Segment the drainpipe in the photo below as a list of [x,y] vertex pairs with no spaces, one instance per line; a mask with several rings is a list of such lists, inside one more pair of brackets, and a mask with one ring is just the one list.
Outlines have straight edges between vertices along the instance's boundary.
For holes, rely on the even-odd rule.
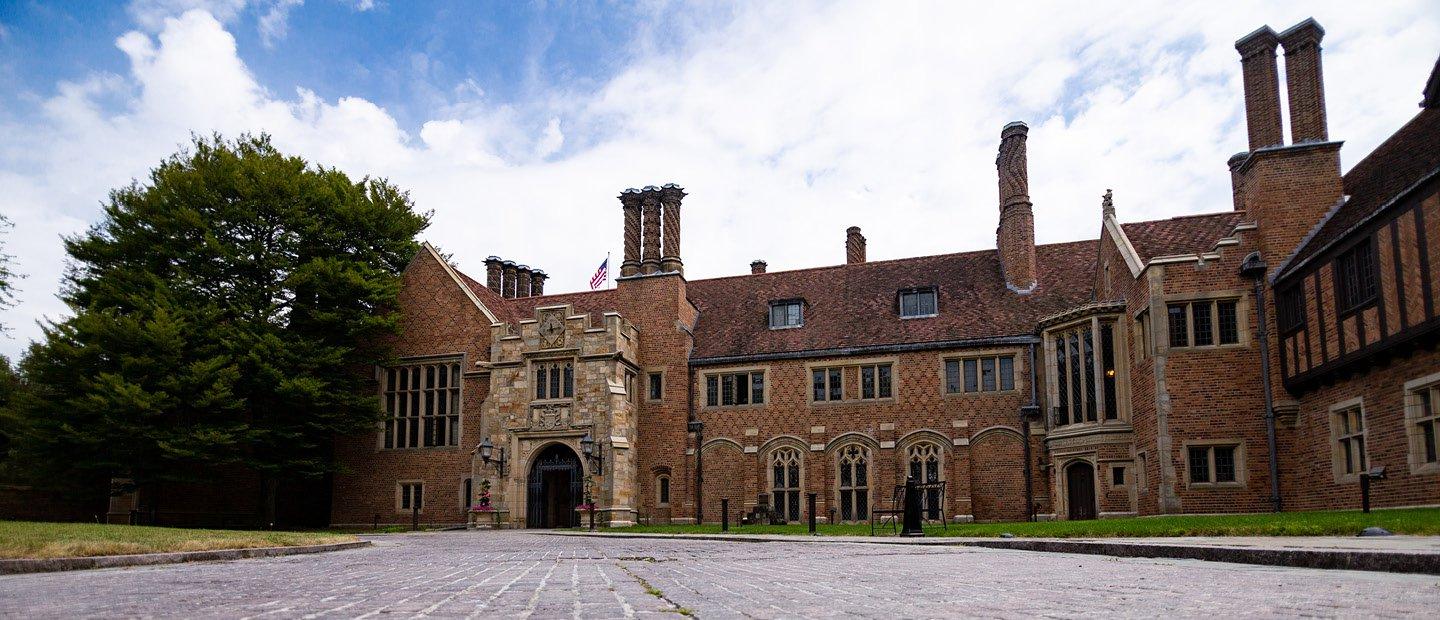
[[695,375],[693,366],[687,366],[687,431],[695,433],[695,470],[694,481],[695,521],[697,525],[703,523],[703,467],[702,456],[703,436],[703,422],[699,421],[696,414],[693,395],[694,391]]
[[1029,404],[1020,408],[1024,469],[1024,477],[1025,501],[1027,520],[1035,521],[1035,508],[1033,498],[1033,471],[1030,428],[1031,418],[1038,415],[1040,409],[1037,402],[1037,396],[1035,360],[1035,345],[1032,341],[1028,346],[1028,358],[1030,398]]
[[1261,379],[1264,401],[1264,417],[1266,423],[1269,473],[1271,484],[1271,503],[1274,512],[1281,512],[1283,508],[1279,485],[1279,480],[1276,432],[1271,380],[1265,294],[1264,277],[1268,267],[1257,251],[1253,252],[1244,259],[1239,274],[1253,278],[1256,298],[1256,314],[1259,334],[1262,371]]

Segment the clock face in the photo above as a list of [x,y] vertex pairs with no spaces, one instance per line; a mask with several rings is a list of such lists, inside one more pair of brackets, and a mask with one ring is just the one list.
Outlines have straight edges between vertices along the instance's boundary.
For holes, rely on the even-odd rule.
[[549,348],[559,347],[563,344],[564,334],[564,326],[560,319],[557,315],[552,314],[546,316],[540,324],[539,329],[542,347]]

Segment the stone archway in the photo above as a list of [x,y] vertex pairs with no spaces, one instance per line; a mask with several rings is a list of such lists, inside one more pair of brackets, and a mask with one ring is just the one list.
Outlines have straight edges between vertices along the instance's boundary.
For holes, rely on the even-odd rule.
[[578,517],[574,507],[583,501],[584,472],[578,455],[566,445],[557,443],[543,448],[532,461],[527,481],[526,510],[526,526],[532,528],[558,528],[579,526]]

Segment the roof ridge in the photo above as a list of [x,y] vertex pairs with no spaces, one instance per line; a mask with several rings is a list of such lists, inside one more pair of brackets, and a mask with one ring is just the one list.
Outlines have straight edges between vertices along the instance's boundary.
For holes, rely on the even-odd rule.
[[[880,260],[866,261],[862,263],[848,263],[808,267],[759,273],[737,274],[690,280],[689,283],[706,282],[711,282],[731,279],[783,274],[793,274],[802,272],[827,270],[910,261],[954,257],[973,254],[992,253],[998,251],[993,248],[985,249]],[[1080,244],[1096,243],[1099,239],[1085,239],[1035,245],[1037,250],[1041,248]]]
[[1180,215],[1162,219],[1144,220],[1132,222],[1121,222],[1122,226],[1156,223],[1165,222],[1188,219],[1211,218],[1222,216],[1231,216],[1240,215],[1241,212],[1233,210],[1218,211],[1218,212],[1195,214],[1190,214]]

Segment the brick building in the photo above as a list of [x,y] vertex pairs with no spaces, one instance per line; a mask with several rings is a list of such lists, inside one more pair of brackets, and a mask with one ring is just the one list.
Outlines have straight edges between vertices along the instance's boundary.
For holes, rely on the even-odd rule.
[[[547,528],[577,523],[576,505],[591,495],[603,523],[719,521],[722,498],[735,519],[763,503],[790,520],[805,516],[804,495],[815,492],[821,520],[864,521],[908,475],[946,485],[924,497],[928,517],[962,521],[1308,509],[1358,506],[1359,474],[1383,466],[1387,477],[1374,483],[1374,502],[1382,506],[1440,504],[1440,352],[1435,271],[1440,265],[1440,64],[1425,86],[1421,113],[1344,176],[1326,125],[1318,24],[1309,19],[1279,34],[1264,27],[1239,40],[1249,147],[1229,160],[1234,202],[1209,214],[1123,223],[1107,189],[1099,207],[1098,239],[1036,246],[1023,122],[1003,127],[997,156],[999,224],[995,249],[886,261],[868,261],[860,228],[844,231],[844,264],[773,273],[757,260],[746,275],[687,281],[681,251],[682,189],[674,184],[621,193],[625,250],[614,290],[545,295],[543,272],[492,256],[483,283],[464,275],[427,245],[405,271],[397,365],[376,369],[377,388],[390,419],[375,432],[337,442],[345,471],[334,478],[332,523],[407,522],[416,509],[425,523],[461,522],[487,480],[502,523]],[[1284,51],[1291,137],[1284,141],[1277,66],[1277,49]]]

